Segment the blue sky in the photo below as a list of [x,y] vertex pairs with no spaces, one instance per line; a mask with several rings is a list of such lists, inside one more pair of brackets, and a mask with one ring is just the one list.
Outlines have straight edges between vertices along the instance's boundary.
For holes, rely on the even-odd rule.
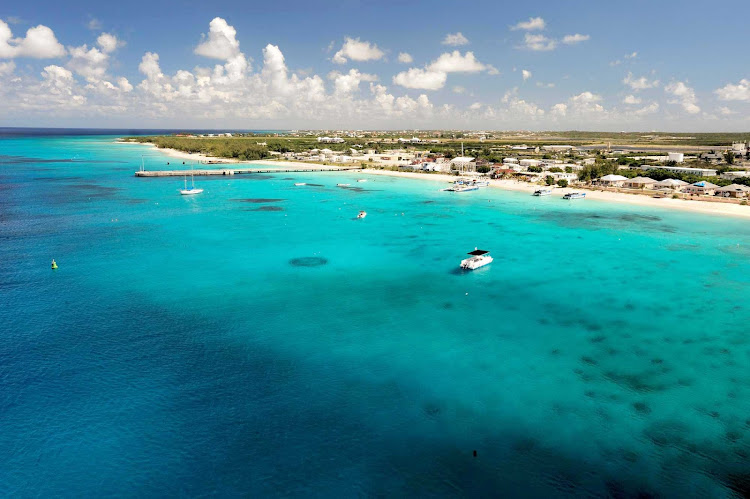
[[746,62],[750,33],[726,20],[743,19],[747,4],[737,1],[714,2],[710,11],[698,2],[501,2],[477,5],[442,2],[328,2],[318,6],[307,2],[129,2],[28,2],[0,6],[0,122],[3,126],[202,127],[281,128],[419,128],[649,130],[704,131],[749,129],[750,71]]

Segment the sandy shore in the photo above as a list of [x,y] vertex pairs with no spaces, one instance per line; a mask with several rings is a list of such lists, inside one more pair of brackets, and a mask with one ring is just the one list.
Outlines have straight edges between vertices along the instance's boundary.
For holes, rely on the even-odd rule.
[[115,143],[122,144],[127,144],[144,146],[148,146],[154,150],[173,158],[188,161],[202,162],[207,161],[216,161],[226,163],[244,163],[237,160],[217,157],[207,156],[200,153],[190,153],[168,148],[158,148],[154,143],[146,143],[119,140]]
[[[574,188],[555,188],[552,195],[562,197],[566,192],[585,191],[587,199],[594,199],[602,201],[671,209],[676,209],[693,212],[725,216],[734,216],[750,218],[750,206],[703,201],[665,198],[654,198],[647,195],[631,194],[592,190],[578,187]],[[453,175],[439,174],[426,174],[410,172],[400,172],[385,170],[365,169],[361,173],[371,175],[381,175],[451,182],[457,178]],[[490,180],[490,187],[532,193],[542,186],[524,182],[509,180]]]
[[[692,212],[726,216],[733,216],[750,218],[750,206],[684,199],[656,198],[647,195],[631,194],[593,190],[577,187],[575,188],[556,188],[552,195],[562,197],[565,193],[586,190],[586,198],[610,202],[629,204],[633,205],[675,209]],[[128,144],[147,145],[166,155],[177,159],[193,161],[218,161],[235,164],[277,165],[281,168],[290,167],[298,169],[317,169],[324,165],[317,163],[310,163],[290,161],[266,160],[241,161],[230,159],[206,156],[199,153],[190,153],[164,148],[157,148],[153,143],[141,143],[120,141],[121,144]],[[453,175],[441,174],[430,174],[373,169],[369,168],[360,171],[364,175],[382,175],[407,178],[452,182],[457,178]],[[490,180],[490,187],[532,193],[541,186],[524,182],[511,180]],[[325,165],[333,169],[338,167],[333,165]]]

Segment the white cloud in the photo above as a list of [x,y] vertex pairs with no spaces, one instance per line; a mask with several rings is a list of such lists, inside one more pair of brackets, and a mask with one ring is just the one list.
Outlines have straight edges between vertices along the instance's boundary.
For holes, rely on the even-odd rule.
[[492,75],[499,75],[500,73],[500,71],[498,69],[491,65],[487,65],[487,74]]
[[551,109],[551,114],[555,115],[556,116],[562,117],[566,116],[568,108],[567,104],[563,103],[559,103],[554,105],[553,105]]
[[347,73],[343,74],[337,71],[333,71],[328,75],[329,79],[333,80],[336,94],[345,95],[359,90],[359,83],[363,81],[370,82],[377,81],[377,76],[375,75],[365,73],[361,73],[356,69],[352,69]]
[[478,72],[487,69],[487,66],[477,61],[472,51],[466,52],[464,56],[457,50],[450,53],[444,53],[439,56],[437,60],[433,61],[427,68],[432,71],[441,71],[446,73],[457,72]]
[[525,81],[532,77],[532,73],[529,71],[525,69],[523,69],[522,72],[522,76],[524,81]]
[[222,18],[216,17],[210,22],[208,35],[202,35],[202,41],[194,50],[195,54],[211,58],[223,60],[228,60],[233,58],[240,54],[239,42],[236,38],[236,32],[235,28],[231,26]]
[[447,34],[441,43],[444,45],[455,46],[461,46],[465,45],[469,43],[469,40],[460,32],[452,34]]
[[714,92],[720,100],[727,101],[750,101],[750,80],[746,79],[742,79],[736,84],[728,84],[723,87],[716,90]]
[[384,52],[377,47],[376,45],[366,41],[362,41],[358,38],[354,39],[346,37],[343,46],[339,51],[335,53],[332,59],[334,63],[341,64],[346,63],[348,59],[355,61],[360,61],[379,60],[384,56]]
[[660,107],[658,103],[654,102],[650,104],[634,111],[632,111],[632,114],[638,117],[658,112]]
[[546,28],[546,24],[543,18],[539,17],[528,18],[530,19],[524,22],[520,22],[515,25],[511,27],[511,30],[525,30],[529,31],[536,30],[542,30]]
[[471,110],[477,110],[481,109],[482,105],[481,103],[477,102],[474,103],[469,106],[470,111]]
[[93,31],[97,31],[102,29],[102,25],[101,21],[95,18],[91,18],[87,24],[88,29],[92,30]]
[[659,80],[650,81],[644,76],[639,78],[635,78],[632,73],[629,72],[622,82],[632,88],[632,89],[637,91],[657,87],[659,84]]
[[590,39],[590,36],[577,33],[573,35],[567,35],[562,38],[562,43],[570,45],[579,43]]
[[102,33],[97,39],[97,43],[101,49],[105,53],[110,53],[114,51],[119,47],[124,46],[124,42],[118,40],[116,36],[108,33]]
[[39,25],[28,30],[24,38],[13,38],[12,32],[9,26],[4,21],[0,20],[0,58],[30,57],[39,59],[60,57],[65,55],[65,49],[57,40],[52,30],[45,25]]
[[458,94],[462,94],[466,93],[466,88],[461,86],[455,86],[452,88],[452,92]]
[[634,52],[624,55],[625,59],[633,59],[637,58],[638,54],[638,52],[634,51]]
[[94,47],[89,49],[86,44],[79,47],[69,47],[69,52],[71,56],[67,66],[71,70],[89,80],[99,80],[103,78],[106,72],[108,64],[108,55]]
[[409,53],[402,52],[398,54],[398,62],[406,64],[413,62],[413,58],[412,57]]
[[735,114],[737,114],[736,112],[725,106],[719,108],[719,113],[722,115],[727,116]]
[[393,83],[408,88],[430,90],[438,90],[444,86],[447,78],[447,73],[443,71],[435,71],[428,69],[411,68],[411,69],[399,73],[393,77]]
[[525,33],[523,49],[524,48],[534,51],[547,51],[554,50],[557,46],[557,41],[549,38],[541,34],[537,34]]
[[641,98],[637,97],[633,95],[627,95],[623,100],[624,105],[625,104],[632,105],[636,105],[641,103],[642,102]]
[[697,104],[697,99],[694,90],[681,81],[677,81],[669,84],[664,87],[665,91],[676,98],[667,102],[671,104],[679,104],[688,114],[696,114],[700,112],[700,108]]
[[0,62],[0,76],[6,76],[14,72],[16,66],[15,65],[14,61],[9,61],[7,62]]

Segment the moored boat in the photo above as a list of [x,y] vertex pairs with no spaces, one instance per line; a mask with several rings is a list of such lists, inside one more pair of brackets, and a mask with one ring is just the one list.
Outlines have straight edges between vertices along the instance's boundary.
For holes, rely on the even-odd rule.
[[548,188],[537,189],[533,194],[533,196],[544,196],[551,195],[552,193],[552,189]]
[[488,251],[475,248],[475,250],[468,253],[471,257],[461,261],[460,268],[468,270],[473,270],[490,264],[493,260]]
[[585,198],[586,194],[585,192],[570,192],[572,193],[568,193],[563,196],[563,199],[569,199],[567,200],[576,199],[581,199]]
[[348,183],[337,183],[336,186],[341,187],[348,187],[351,185]]
[[366,217],[367,215],[368,214],[364,211],[360,211],[357,216],[358,219],[362,219]]

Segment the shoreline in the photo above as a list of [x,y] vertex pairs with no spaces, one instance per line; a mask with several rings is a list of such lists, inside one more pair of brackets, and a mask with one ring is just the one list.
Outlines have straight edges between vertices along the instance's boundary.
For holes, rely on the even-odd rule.
[[[586,192],[586,198],[599,201],[678,210],[689,212],[723,216],[750,218],[750,206],[743,206],[738,204],[718,203],[688,199],[656,198],[646,195],[591,190],[584,187],[566,188],[555,187],[553,193],[559,193],[560,197],[566,193],[580,190]],[[167,148],[158,148],[154,143],[143,143],[118,140],[118,144],[132,144],[149,146],[155,150],[175,159],[203,161],[220,161],[226,164],[241,164],[274,165],[312,169],[319,168],[323,164],[277,160],[256,160],[242,161],[231,159],[206,156],[200,153],[189,153]],[[413,172],[405,172],[368,168],[360,170],[361,174],[378,175],[425,180],[432,180],[448,182],[454,181],[457,177],[453,175],[434,173],[430,174]],[[498,189],[532,193],[542,186],[511,180],[498,180],[489,179],[489,187]],[[346,166],[326,165],[333,170]]]

